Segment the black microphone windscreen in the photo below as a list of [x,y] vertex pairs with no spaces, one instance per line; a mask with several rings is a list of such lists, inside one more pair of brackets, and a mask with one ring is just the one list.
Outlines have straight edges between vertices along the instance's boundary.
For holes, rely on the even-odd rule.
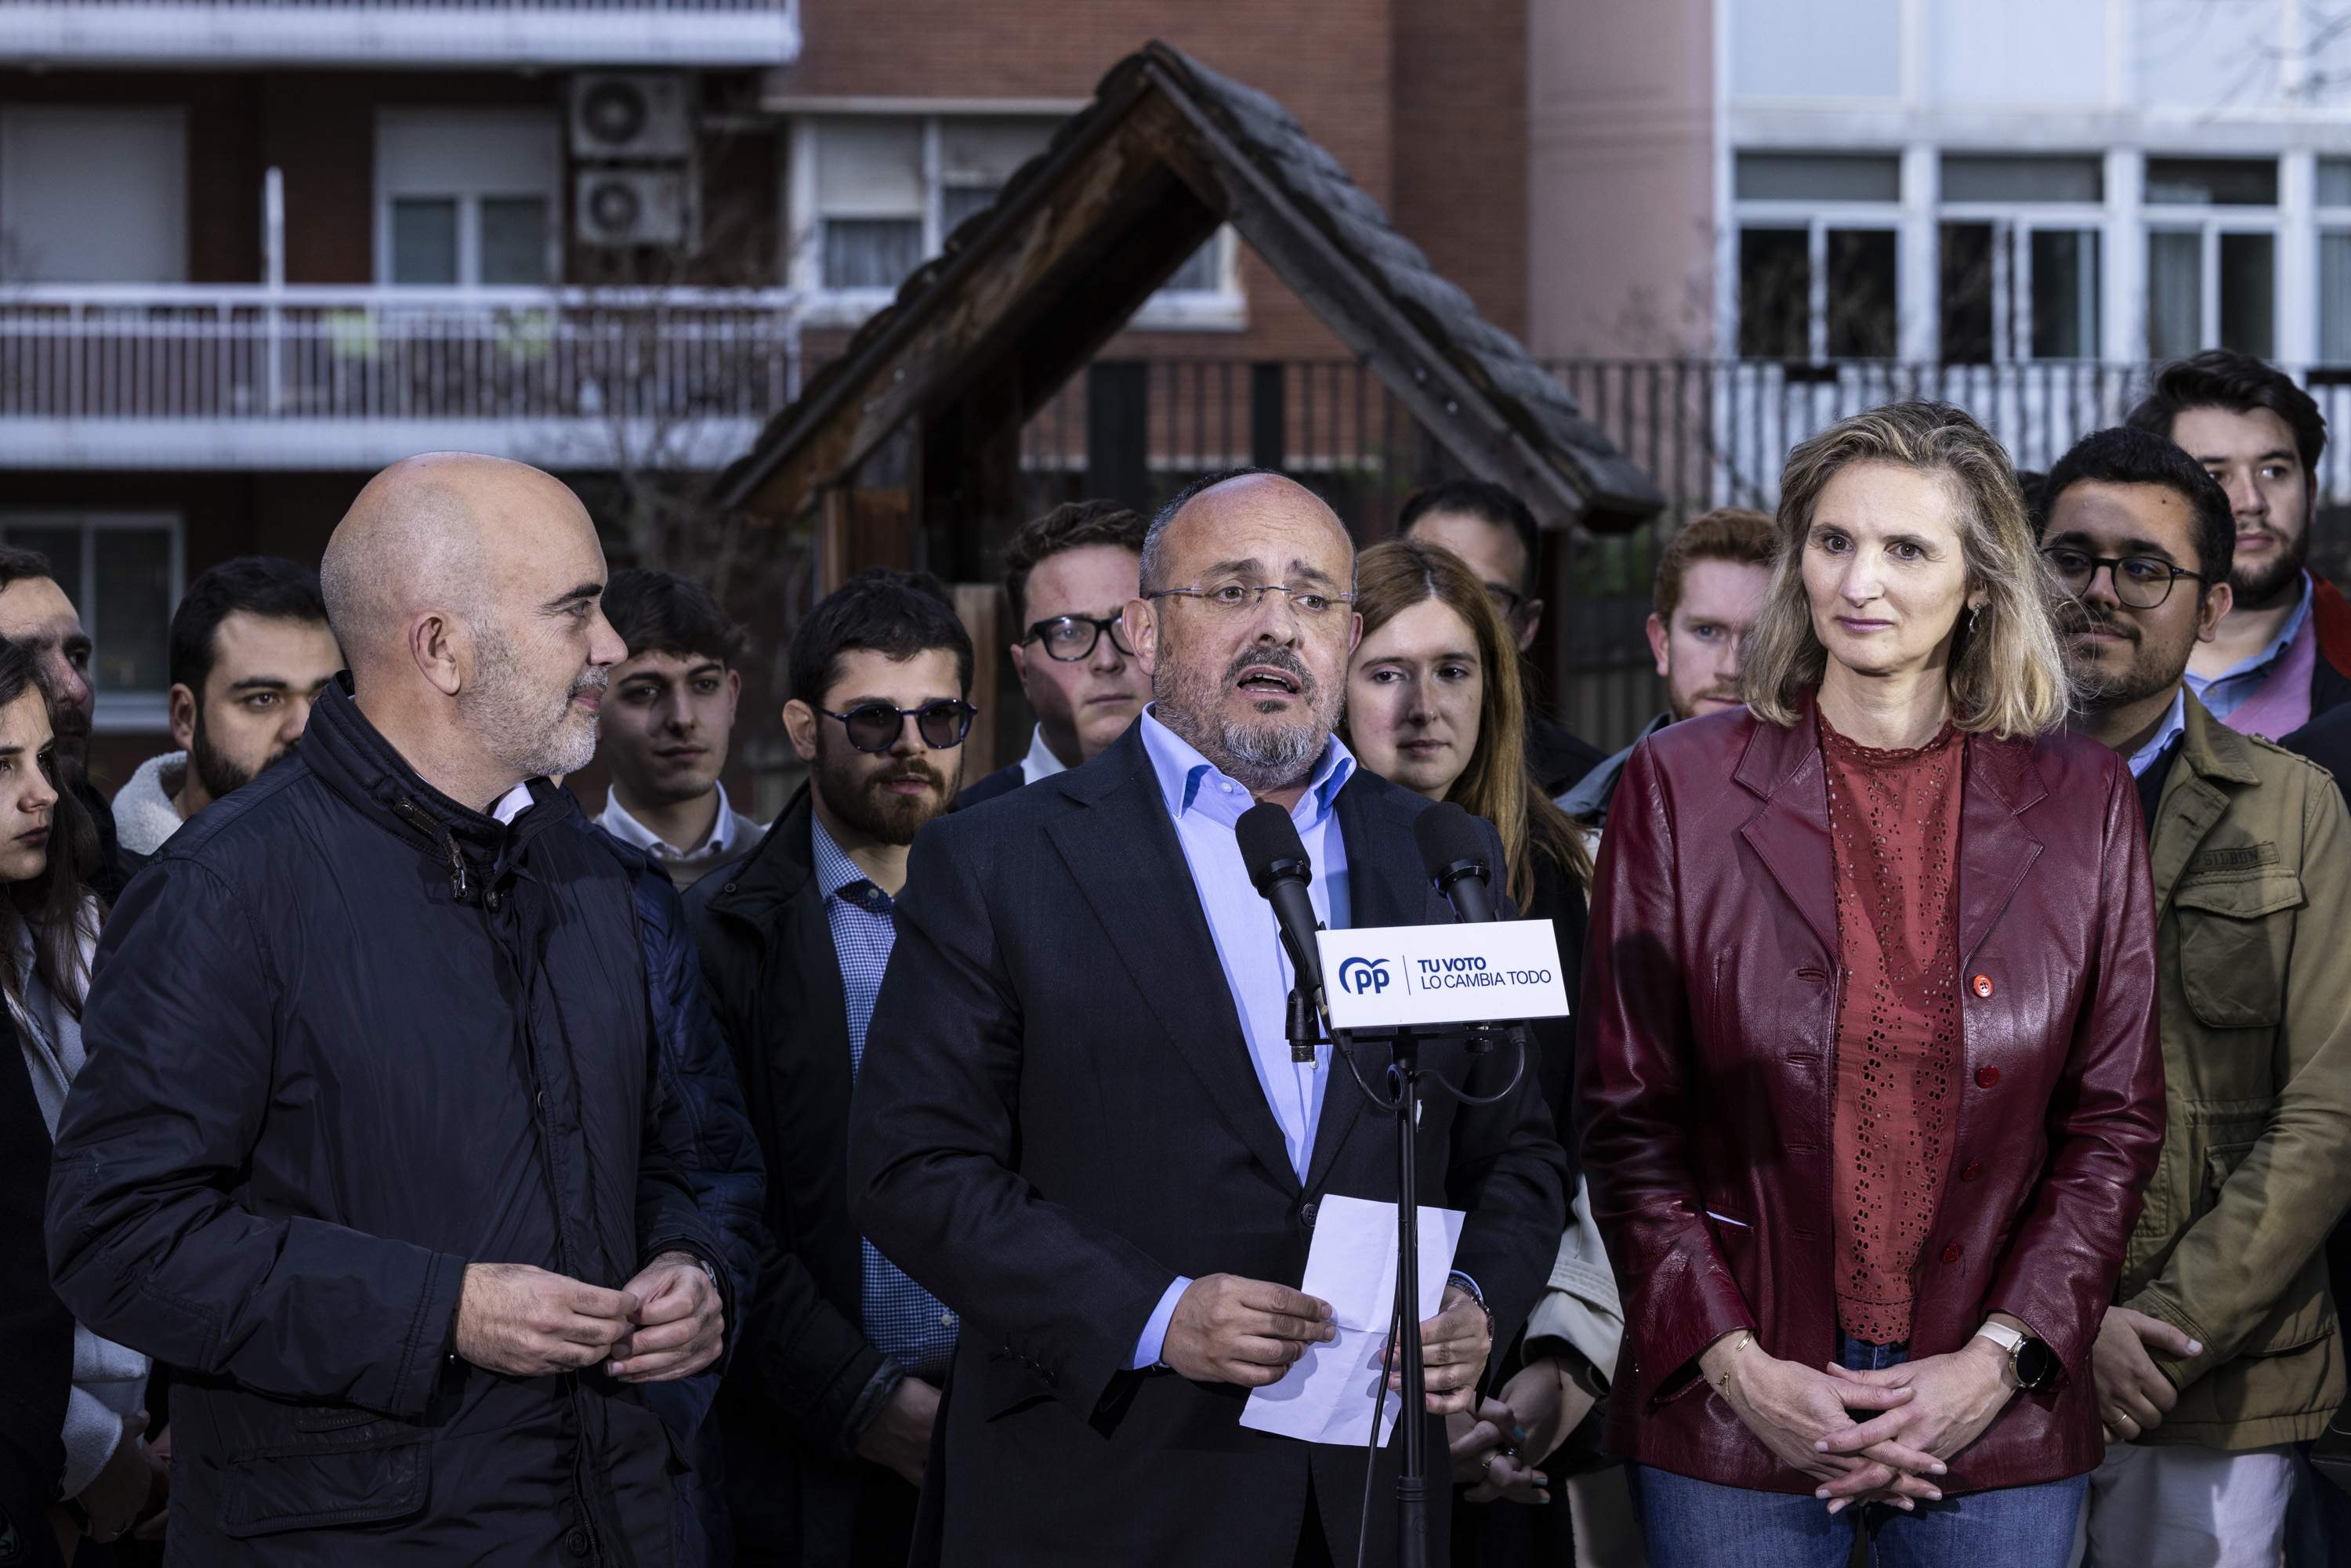
[[1303,867],[1311,865],[1290,814],[1277,803],[1265,801],[1244,812],[1235,823],[1236,841],[1253,884],[1261,894],[1266,893],[1277,864],[1289,860]]
[[1441,801],[1420,812],[1414,820],[1415,837],[1426,873],[1435,879],[1447,868],[1465,861],[1487,862],[1489,855],[1475,818],[1455,801]]

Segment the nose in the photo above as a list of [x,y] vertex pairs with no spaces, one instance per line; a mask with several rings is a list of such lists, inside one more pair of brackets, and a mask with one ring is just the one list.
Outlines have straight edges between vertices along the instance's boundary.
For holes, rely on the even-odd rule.
[[2223,482],[2234,516],[2241,519],[2257,520],[2266,517],[2269,509],[2267,497],[2250,470],[2240,469],[2231,472]]
[[2110,610],[2122,608],[2115,583],[2113,564],[2101,563],[2094,568],[2090,578],[2077,596],[2085,604],[2095,602]]
[[1089,660],[1089,667],[1099,673],[1115,673],[1123,667],[1127,656],[1117,647],[1116,637],[1123,633],[1115,623],[1113,627],[1101,630]]
[[18,808],[21,812],[29,815],[44,814],[56,805],[59,792],[43,770],[37,768],[29,770],[28,783],[19,798]]
[[54,660],[51,681],[59,697],[72,706],[86,710],[92,705],[92,692],[87,675],[69,660],[60,656]]
[[620,663],[628,656],[626,646],[608,620],[600,605],[594,614],[588,654],[590,666],[608,668]]
[[1743,632],[1735,632],[1728,634],[1719,669],[1722,675],[1735,679],[1741,674],[1744,645],[1747,634]]
[[1865,605],[1879,596],[1881,591],[1876,568],[1857,557],[1846,566],[1841,580],[1839,590],[1841,596],[1849,603],[1857,607]]
[[279,738],[282,743],[291,743],[298,740],[305,731],[312,705],[311,699],[289,695],[285,702],[285,716],[279,727]]

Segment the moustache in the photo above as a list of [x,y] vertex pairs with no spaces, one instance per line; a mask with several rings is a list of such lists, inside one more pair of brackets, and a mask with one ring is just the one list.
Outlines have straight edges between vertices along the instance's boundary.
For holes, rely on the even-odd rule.
[[1290,648],[1279,645],[1267,646],[1245,650],[1229,662],[1224,679],[1227,685],[1234,683],[1243,670],[1256,665],[1277,670],[1297,682],[1301,696],[1311,696],[1315,689],[1314,677],[1296,653]]
[[2094,629],[2110,632],[2134,643],[2140,639],[2135,629],[2123,623],[2112,613],[2076,599],[2063,616],[2063,630],[2069,634]]
[[944,776],[925,762],[916,759],[910,759],[901,764],[887,768],[873,775],[868,785],[869,789],[879,790],[895,782],[919,780],[944,793],[946,787]]
[[567,694],[567,697],[574,697],[589,691],[603,692],[609,689],[610,676],[607,671],[600,667],[589,669],[571,685]]

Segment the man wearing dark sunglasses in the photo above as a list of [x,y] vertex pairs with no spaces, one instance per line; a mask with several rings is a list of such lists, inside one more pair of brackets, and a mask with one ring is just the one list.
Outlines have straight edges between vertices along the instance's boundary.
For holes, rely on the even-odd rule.
[[1006,548],[1005,586],[1015,637],[1009,654],[1024,695],[1038,716],[1032,744],[1025,757],[967,787],[956,803],[962,810],[1091,760],[1126,730],[1148,698],[1148,685],[1119,623],[1125,603],[1136,594],[1145,518],[1111,501],[1066,503],[1022,526]]
[[[2087,436],[2050,472],[2043,555],[2074,601],[2063,621],[2070,667],[2086,690],[2074,727],[2124,754],[2139,780],[2162,949],[2160,1031],[2170,1115],[2165,1150],[2089,1360],[2109,1444],[2092,1479],[2085,1529],[2093,1565],[2277,1562],[2298,1466],[2294,1445],[2318,1438],[2345,1392],[2323,1244],[2351,1195],[2351,977],[2340,960],[2341,932],[2351,920],[2351,828],[2341,796],[2320,769],[2221,723],[2184,682],[2193,651],[2209,643],[2231,608],[2234,538],[2229,495],[2189,453],[2148,431],[2121,428]],[[2183,1526],[2174,1502],[2198,1498],[2196,1523]]]
[[733,1046],[768,1175],[765,1220],[774,1240],[718,1405],[738,1563],[830,1568],[905,1560],[938,1394],[956,1339],[957,1317],[862,1239],[849,1210],[845,1132],[876,996],[895,940],[893,905],[906,885],[908,848],[922,827],[948,810],[961,772],[962,743],[972,723],[973,644],[934,576],[872,570],[822,600],[797,628],[788,652],[791,696],[781,716],[810,778],[754,850],[706,874],[686,898],[715,1009]]

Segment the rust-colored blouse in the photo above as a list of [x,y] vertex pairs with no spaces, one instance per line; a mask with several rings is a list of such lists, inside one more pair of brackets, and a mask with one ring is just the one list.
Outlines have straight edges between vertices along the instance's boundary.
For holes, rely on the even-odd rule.
[[1843,984],[1837,1003],[1833,1137],[1837,1310],[1841,1328],[1856,1339],[1879,1344],[1908,1340],[1919,1257],[1934,1217],[1945,1165],[1961,1060],[1956,883],[1965,743],[1949,725],[1926,747],[1908,750],[1872,750],[1834,732],[1823,716],[1820,725],[1832,833]]

